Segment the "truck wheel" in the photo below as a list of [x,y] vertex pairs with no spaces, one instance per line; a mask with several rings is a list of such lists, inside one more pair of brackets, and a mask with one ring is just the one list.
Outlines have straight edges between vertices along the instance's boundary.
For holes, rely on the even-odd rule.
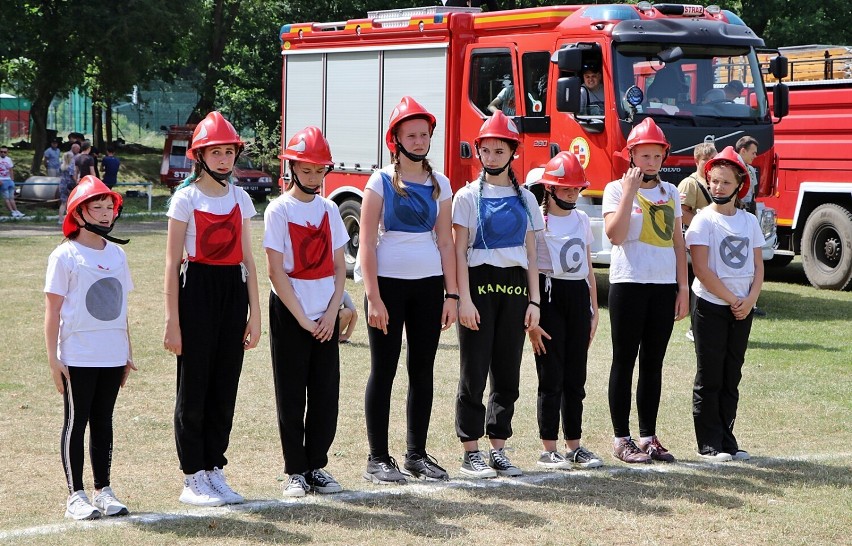
[[847,287],[852,279],[852,213],[841,206],[834,204],[825,204],[818,207],[809,215],[804,228],[802,240],[802,258],[804,270],[808,279],[813,286],[820,289],[842,290]]
[[352,277],[355,265],[355,260],[358,252],[360,231],[361,201],[354,199],[347,199],[340,204],[339,211],[350,239],[344,248],[347,276]]

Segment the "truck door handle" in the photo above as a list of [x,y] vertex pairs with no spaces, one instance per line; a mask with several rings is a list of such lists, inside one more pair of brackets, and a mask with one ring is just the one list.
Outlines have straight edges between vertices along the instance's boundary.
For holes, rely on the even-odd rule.
[[558,143],[551,143],[550,146],[550,157],[552,158],[556,156],[560,151],[560,147]]
[[462,159],[468,159],[472,157],[472,153],[471,148],[469,143],[463,140],[460,144],[460,155]]

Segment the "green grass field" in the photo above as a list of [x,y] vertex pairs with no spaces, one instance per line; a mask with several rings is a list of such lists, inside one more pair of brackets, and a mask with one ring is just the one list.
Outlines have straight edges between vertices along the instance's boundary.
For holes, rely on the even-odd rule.
[[[526,350],[510,454],[526,476],[480,482],[458,479],[441,485],[374,486],[361,479],[368,451],[363,412],[364,389],[369,371],[369,349],[362,315],[351,344],[341,347],[341,411],[329,468],[347,490],[341,495],[281,501],[282,456],[277,432],[268,341],[265,273],[260,278],[264,328],[260,346],[246,355],[227,468],[231,483],[250,500],[244,507],[199,510],[178,503],[182,483],[173,441],[174,358],[162,349],[162,273],[165,238],[162,222],[118,225],[115,234],[132,238],[126,248],[136,286],[130,297],[130,316],[135,358],[140,367],[119,397],[115,413],[113,487],[135,516],[83,524],[64,520],[65,484],[58,453],[63,404],[48,375],[42,332],[44,271],[48,254],[61,240],[59,235],[10,236],[18,226],[0,226],[0,294],[5,312],[0,373],[0,542],[15,544],[381,544],[713,544],[849,544],[852,533],[852,345],[852,292],[820,292],[807,285],[799,262],[770,273],[759,302],[769,317],[755,320],[741,388],[738,439],[754,460],[713,466],[697,461],[691,417],[691,387],[695,364],[693,345],[684,337],[686,322],[676,324],[666,363],[658,431],[663,442],[681,461],[675,464],[635,468],[616,462],[609,454],[611,432],[606,394],[611,349],[606,308],[591,350],[584,420],[584,444],[604,458],[603,469],[555,473],[539,471],[535,464],[540,448],[535,417],[535,368],[531,350]],[[436,365],[435,395],[429,450],[456,477],[462,451],[453,429],[459,346],[453,329],[443,335]],[[390,434],[392,454],[401,460],[405,446],[405,368],[401,364],[395,386]],[[254,222],[255,257],[263,268],[262,222]],[[597,271],[602,300],[606,302],[606,270]],[[346,284],[356,301],[362,300],[362,285]],[[92,485],[87,464],[86,483]]]

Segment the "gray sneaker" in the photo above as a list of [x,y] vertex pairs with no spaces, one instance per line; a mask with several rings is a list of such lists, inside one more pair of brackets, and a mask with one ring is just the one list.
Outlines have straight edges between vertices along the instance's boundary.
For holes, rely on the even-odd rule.
[[75,492],[67,499],[65,517],[77,520],[87,520],[96,519],[101,516],[101,512],[94,506],[90,503],[85,491],[81,490]]
[[497,474],[496,470],[490,467],[486,462],[481,451],[475,451],[471,452],[465,452],[462,465],[459,471],[462,475],[473,478],[496,478]]
[[412,454],[406,456],[404,464],[404,471],[416,479],[431,481],[445,481],[449,480],[449,476],[445,469],[441,467],[431,455]]
[[522,472],[519,468],[512,464],[505,452],[503,448],[497,449],[493,448],[489,450],[489,465],[496,471],[499,476],[512,477],[521,476]]
[[558,451],[543,451],[538,459],[537,464],[542,467],[550,469],[555,469],[566,470],[571,469],[571,465]]
[[363,475],[364,479],[375,484],[391,485],[394,484],[405,484],[407,480],[400,470],[394,458],[388,455],[381,457],[369,457],[367,467]]
[[126,506],[117,499],[111,487],[107,486],[102,488],[101,492],[95,495],[92,504],[105,516],[113,516],[128,515],[129,511]]
[[573,465],[588,469],[602,466],[603,462],[598,456],[591,452],[580,446],[575,450],[567,452],[565,458]]

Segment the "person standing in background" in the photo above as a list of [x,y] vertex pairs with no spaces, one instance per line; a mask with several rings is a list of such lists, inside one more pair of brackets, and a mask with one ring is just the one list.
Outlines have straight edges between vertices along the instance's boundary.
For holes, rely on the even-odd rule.
[[61,152],[58,145],[59,145],[58,139],[52,139],[48,148],[44,151],[43,160],[46,170],[47,176],[52,177],[60,177],[60,158]]
[[109,188],[113,188],[117,183],[117,177],[120,165],[120,159],[114,155],[115,153],[115,148],[111,144],[107,149],[107,156],[102,161],[103,168],[104,172],[103,181]]

